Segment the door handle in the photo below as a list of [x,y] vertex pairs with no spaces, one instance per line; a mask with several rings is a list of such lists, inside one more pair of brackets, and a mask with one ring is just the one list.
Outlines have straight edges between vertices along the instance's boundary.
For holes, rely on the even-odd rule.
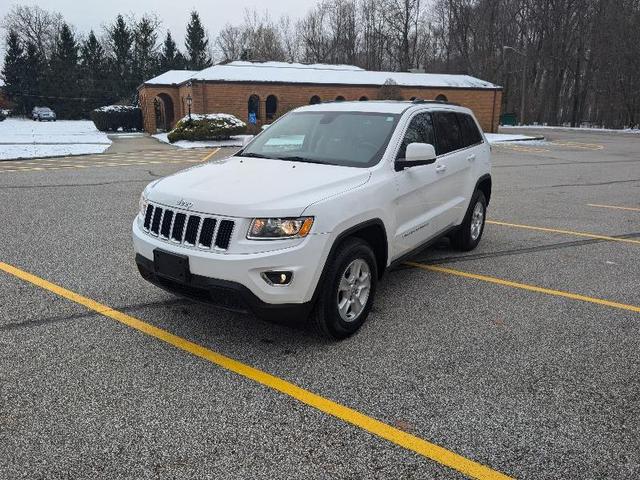
[[471,156],[467,157],[467,161],[470,162],[474,162],[476,158],[476,155],[469,155]]
[[435,169],[436,173],[444,173],[446,171],[447,167],[446,165],[437,165]]

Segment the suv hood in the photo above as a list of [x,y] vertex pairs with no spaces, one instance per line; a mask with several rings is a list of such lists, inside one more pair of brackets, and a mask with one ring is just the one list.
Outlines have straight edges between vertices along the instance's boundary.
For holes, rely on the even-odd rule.
[[175,206],[180,201],[192,203],[188,210],[216,215],[236,217],[300,216],[308,205],[357,187],[367,182],[371,173],[366,169],[298,162],[240,157],[230,157],[221,161],[212,162],[182,171],[165,178],[152,185],[146,192],[149,200],[169,206]]

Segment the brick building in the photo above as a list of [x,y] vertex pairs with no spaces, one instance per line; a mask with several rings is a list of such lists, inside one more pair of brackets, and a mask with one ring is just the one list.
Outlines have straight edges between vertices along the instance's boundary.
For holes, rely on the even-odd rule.
[[187,98],[192,97],[191,113],[230,113],[248,123],[254,123],[259,126],[269,122],[286,112],[299,106],[326,101],[378,99],[381,87],[390,80],[397,85],[403,98],[439,99],[457,103],[472,109],[486,132],[493,132],[497,129],[501,103],[502,88],[491,83],[465,75],[367,71],[354,66],[344,65],[306,65],[293,63],[271,62],[260,63],[238,61],[225,64],[216,65],[200,71],[172,70],[144,82],[138,89],[143,115],[145,132],[154,133],[159,130],[170,130],[178,120],[188,114]]

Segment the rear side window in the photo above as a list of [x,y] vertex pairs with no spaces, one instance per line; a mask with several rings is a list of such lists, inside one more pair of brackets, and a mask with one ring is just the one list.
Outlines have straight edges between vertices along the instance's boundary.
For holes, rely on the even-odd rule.
[[482,137],[474,120],[470,115],[462,113],[457,113],[458,120],[462,131],[462,137],[464,147],[475,145],[482,142]]
[[427,143],[435,146],[435,139],[433,123],[431,114],[427,113],[420,113],[412,118],[396,158],[401,159],[405,158],[407,145],[411,143]]
[[434,112],[437,138],[436,147],[436,151],[437,155],[441,155],[463,148],[461,129],[455,112]]

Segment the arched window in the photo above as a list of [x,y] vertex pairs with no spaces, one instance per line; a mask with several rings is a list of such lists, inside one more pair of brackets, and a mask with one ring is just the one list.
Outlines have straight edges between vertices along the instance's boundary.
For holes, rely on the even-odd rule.
[[255,119],[256,120],[260,118],[260,99],[258,95],[253,94],[249,97],[248,104],[248,115],[249,123],[255,123]]
[[276,96],[274,95],[269,95],[266,99],[266,118],[269,120],[275,118],[277,112],[278,106],[278,100]]
[[417,98],[418,97],[412,96],[410,99],[410,101],[415,101]]
[[317,95],[314,95],[314,97],[313,95],[308,103],[312,105],[321,103],[321,100],[319,96]]
[[443,94],[439,94],[435,99],[437,101],[447,102],[448,101],[447,97]]
[[367,96],[361,96],[359,99],[359,101],[367,101],[369,100]]
[[341,95],[340,95],[335,98],[336,103],[337,102],[340,102],[345,101],[345,97]]

